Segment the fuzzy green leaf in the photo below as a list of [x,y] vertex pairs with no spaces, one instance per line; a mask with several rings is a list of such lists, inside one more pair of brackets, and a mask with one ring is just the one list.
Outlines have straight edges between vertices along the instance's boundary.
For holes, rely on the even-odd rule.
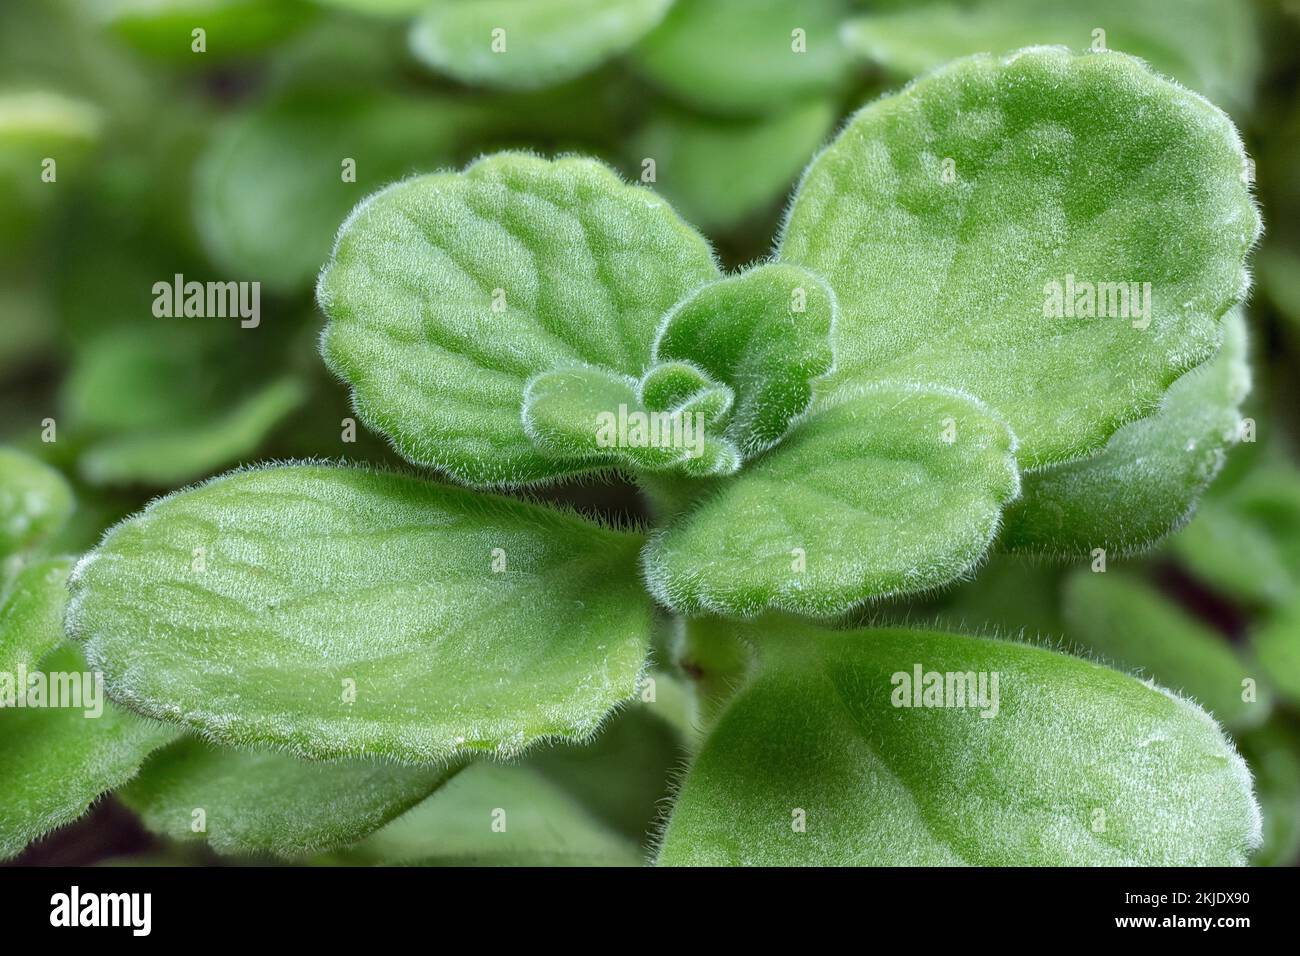
[[631,146],[631,157],[640,169],[647,158],[655,161],[655,187],[689,220],[708,230],[732,229],[769,206],[774,206],[789,190],[803,168],[831,130],[835,117],[834,101],[819,97],[768,117],[721,120],[669,108],[659,111],[637,134]]
[[654,362],[690,362],[733,391],[735,398],[725,435],[747,459],[776,444],[811,402],[813,382],[831,370],[833,358],[830,344],[836,310],[834,294],[821,278],[801,268],[780,264],[766,264],[706,286],[676,306],[666,319],[654,344]]
[[1001,545],[1013,551],[1087,555],[1096,547],[1114,553],[1143,550],[1188,522],[1199,498],[1221,470],[1227,451],[1238,441],[1241,431],[1240,406],[1250,388],[1244,317],[1237,309],[1225,319],[1224,342],[1217,358],[1185,374],[1166,392],[1158,412],[1123,426],[1112,435],[1103,450],[1090,458],[1049,466],[1024,476],[1024,495],[1008,509]]
[[[1219,341],[1219,319],[1249,288],[1244,258],[1259,232],[1259,219],[1243,177],[1245,158],[1237,132],[1227,117],[1202,98],[1151,73],[1141,62],[1118,53],[1075,55],[1058,48],[1039,48],[998,59],[980,56],[958,61],[861,110],[805,174],[786,226],[779,256],[824,275],[836,291],[841,309],[835,344],[838,376],[923,381],[969,390],[1008,418],[1020,441],[1021,464],[1028,469],[1081,456],[1102,445],[1119,426],[1150,411],[1176,376],[1211,357]],[[1087,313],[1085,282],[1094,284],[1093,318],[1066,314],[1065,299]],[[1126,313],[1118,289],[1138,289]]]
[[478,762],[465,770],[440,791],[341,856],[341,861],[351,865],[496,866],[638,866],[643,861],[636,843],[611,831],[564,791],[531,766],[510,767]]
[[31,456],[15,449],[0,447],[0,558],[34,547],[58,531],[66,522],[74,507],[71,488],[59,472]]
[[1183,0],[1173,5],[1164,0],[1090,0],[1085,5],[1071,0],[980,0],[961,6],[943,3],[913,5],[901,10],[876,11],[844,24],[843,41],[897,75],[916,76],[959,57],[980,53],[1006,53],[1025,46],[1059,44],[1075,49],[1095,48],[1095,44],[1136,56],[1229,109],[1249,105],[1260,58],[1256,19],[1250,5],[1227,0]]
[[768,608],[822,615],[835,614],[873,598],[932,589],[968,572],[984,553],[996,532],[1002,507],[1019,489],[1011,433],[1003,422],[970,397],[928,387],[885,385],[848,389],[815,414],[802,420],[782,442],[650,542],[645,555],[646,580],[653,595],[673,610],[749,616]]
[[329,254],[331,240],[351,208],[371,191],[415,169],[443,166],[451,160],[454,146],[479,124],[475,109],[452,101],[334,90],[299,90],[238,114],[217,128],[196,166],[194,198],[196,222],[209,256],[235,278],[261,281],[269,290],[296,291],[310,285]]
[[[184,738],[152,756],[137,777],[118,794],[152,831],[175,840],[205,840],[218,852],[232,854],[269,854],[292,857],[357,842],[422,800],[453,776],[459,767],[410,767],[370,760],[318,763],[271,751],[248,752],[216,747],[195,738]],[[203,831],[195,833],[196,810],[202,810]]]
[[407,460],[444,469],[460,480],[478,485],[538,481],[591,467],[580,459],[559,457],[536,446],[525,433],[520,413],[526,381],[539,372],[589,363],[634,378],[644,373],[659,320],[685,294],[719,275],[705,240],[648,190],[627,185],[599,162],[572,158],[551,162],[520,154],[501,154],[474,163],[464,172],[414,178],[378,193],[357,208],[342,229],[317,292],[330,321],[321,346],[327,362],[353,389],[357,412],[369,426],[387,435]]
[[441,763],[468,753],[515,754],[540,738],[588,736],[615,704],[631,695],[644,660],[652,613],[635,577],[640,536],[604,529],[574,515],[399,475],[303,463],[236,473],[164,498],[114,529],[73,571],[67,626],[105,677],[111,695],[145,714],[183,723],[216,741],[238,746],[275,746],[312,758],[386,757],[409,763]]
[[79,462],[80,473],[92,484],[121,484],[136,483],[160,487],[174,486],[201,477],[252,455],[274,429],[307,399],[307,390],[301,382],[292,378],[285,378],[264,387],[218,417],[181,428],[132,432],[99,441],[87,448]]
[[[539,448],[576,462],[585,461],[591,465],[614,464],[649,472],[676,471],[696,477],[732,473],[740,466],[740,454],[733,443],[719,436],[705,421],[685,416],[693,414],[697,404],[710,404],[713,411],[730,406],[729,393],[707,383],[672,408],[649,406],[638,381],[597,367],[587,366],[543,372],[526,384],[522,414],[524,429]],[[620,421],[642,416],[644,435],[633,425],[627,428],[626,443],[620,433]],[[663,387],[665,383],[658,374],[648,381]],[[709,401],[715,394],[725,400],[720,404]],[[698,376],[693,385],[706,381]]]
[[66,581],[72,566],[71,558],[60,557],[35,561],[22,567],[7,585],[0,580],[0,672],[13,674],[21,667],[32,669],[40,658],[63,639],[63,616],[66,604]]
[[583,74],[631,47],[659,23],[674,0],[429,0],[413,25],[410,39],[412,51],[422,62],[463,82],[513,89],[529,89],[555,84]]
[[1103,573],[1077,572],[1065,582],[1062,605],[1069,641],[1097,656],[1103,663],[1150,678],[1196,701],[1217,719],[1235,729],[1259,724],[1267,717],[1273,702],[1268,691],[1260,687],[1245,701],[1247,680],[1252,688],[1261,682],[1259,670],[1245,666],[1225,638],[1136,578],[1114,571]]
[[[16,855],[35,839],[80,817],[99,796],[122,785],[134,775],[149,753],[176,736],[172,728],[136,717],[105,702],[102,689],[78,701],[86,707],[25,707],[0,709],[0,748],[7,770],[4,787],[0,787],[0,860]],[[74,674],[83,688],[90,687],[94,679],[78,648],[66,643],[42,658],[40,672],[48,678]]]
[[[749,626],[762,669],[727,708],[687,776],[664,838],[660,863],[707,865],[1240,865],[1259,841],[1260,819],[1247,768],[1211,717],[1186,700],[1095,664],[1027,645],[915,630],[827,632],[780,619]],[[974,706],[904,707],[917,666],[924,673],[985,675],[985,696]]]
[[636,64],[643,73],[680,100],[709,111],[733,115],[760,115],[813,95],[833,92],[844,80],[852,58],[839,37],[840,22],[849,9],[846,0],[801,0],[797,5],[786,0],[682,0],[636,50]]

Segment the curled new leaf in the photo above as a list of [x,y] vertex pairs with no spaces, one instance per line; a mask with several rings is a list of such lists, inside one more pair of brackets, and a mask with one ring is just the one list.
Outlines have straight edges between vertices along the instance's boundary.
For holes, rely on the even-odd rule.
[[1260,817],[1247,768],[1215,722],[1191,702],[1096,664],[1026,645],[908,629],[832,632],[776,619],[746,628],[760,658],[760,671],[725,710],[686,778],[663,841],[659,862],[672,865],[1241,865],[1260,840]]
[[540,449],[526,434],[520,413],[526,382],[539,372],[590,364],[638,378],[645,370],[659,320],[682,296],[719,275],[705,240],[650,191],[627,185],[599,162],[570,158],[551,162],[520,154],[501,154],[473,164],[465,172],[419,177],[383,190],[357,208],[340,232],[332,258],[321,278],[317,297],[331,320],[321,343],[326,361],[352,388],[361,419],[393,440],[404,458],[440,468],[474,485],[531,482],[589,469],[589,461]]
[[589,736],[614,706],[632,694],[643,663],[652,614],[634,575],[640,537],[599,527],[571,514],[393,474],[305,463],[232,474],[155,502],[110,532],[73,572],[67,627],[81,639],[114,698],[143,713],[181,723],[225,744],[274,746],[321,759],[369,755],[413,763],[441,763],[465,753],[515,754],[540,738]]
[[645,573],[650,592],[673,610],[749,616],[770,608],[822,615],[836,614],[873,598],[922,591],[942,585],[969,571],[985,552],[998,527],[1001,509],[1019,490],[1013,438],[1005,423],[969,397],[929,387],[885,385],[848,389],[801,422],[776,446],[650,541],[645,554]]
[[824,275],[835,290],[841,310],[835,338],[837,377],[923,381],[967,390],[1008,418],[1020,441],[1021,464],[1028,469],[1081,456],[1100,446],[1120,426],[1150,411],[1176,376],[1211,357],[1219,340],[1219,319],[1249,288],[1244,259],[1261,226],[1243,175],[1245,156],[1233,123],[1207,100],[1151,73],[1140,61],[1118,53],[1075,55],[1058,48],[1035,48],[1000,59],[981,55],[958,61],[861,110],[804,176],[785,228],[779,257]]

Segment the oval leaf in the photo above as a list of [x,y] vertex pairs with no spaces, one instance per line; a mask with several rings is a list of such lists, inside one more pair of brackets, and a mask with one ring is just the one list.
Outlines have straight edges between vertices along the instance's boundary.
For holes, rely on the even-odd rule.
[[64,525],[71,514],[74,504],[71,488],[59,472],[33,457],[15,449],[0,447],[0,559],[33,547],[52,536]]
[[925,387],[888,385],[846,390],[832,405],[801,421],[781,443],[651,541],[644,559],[648,588],[662,602],[677,611],[749,616],[770,608],[822,615],[837,614],[869,599],[937,587],[967,572],[984,554],[997,529],[1002,507],[1018,490],[1013,437],[1003,422],[967,396]]
[[67,625],[105,676],[111,696],[146,714],[176,721],[228,745],[271,745],[319,759],[373,755],[414,763],[440,763],[465,753],[514,754],[543,737],[587,737],[616,703],[632,695],[645,655],[652,613],[634,575],[639,536],[609,530],[550,509],[387,473],[306,464],[233,474],[155,502],[110,532],[73,572]]
[[1238,135],[1228,118],[1202,98],[1151,73],[1141,62],[1118,53],[1075,55],[1057,48],[1037,48],[999,59],[981,56],[958,61],[863,109],[805,174],[785,229],[779,256],[823,274],[835,289],[841,310],[835,344],[838,377],[923,381],[967,390],[1008,418],[1020,441],[1022,467],[1031,468],[1082,456],[1103,443],[1119,426],[1151,410],[1176,376],[1211,357],[1219,340],[1219,319],[1250,285],[1243,261],[1261,226],[1244,178],[1245,158]]
[[[1260,838],[1260,818],[1247,768],[1213,720],[1186,700],[1101,666],[1029,645],[908,629],[828,633],[789,621],[770,621],[749,627],[763,669],[725,711],[687,776],[666,832],[659,862],[672,865],[1241,865]],[[957,674],[985,691],[974,702],[956,695]],[[924,691],[937,678],[939,691],[926,706]],[[919,668],[923,686],[911,686]]]

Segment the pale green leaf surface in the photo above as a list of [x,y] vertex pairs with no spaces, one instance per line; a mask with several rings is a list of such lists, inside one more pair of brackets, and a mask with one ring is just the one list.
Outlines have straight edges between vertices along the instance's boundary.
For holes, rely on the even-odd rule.
[[142,713],[175,721],[225,744],[283,748],[313,758],[386,757],[409,763],[440,763],[470,752],[511,755],[546,737],[585,738],[618,702],[631,696],[643,664],[652,613],[635,577],[640,536],[602,528],[572,514],[394,474],[299,463],[231,474],[159,500],[111,531],[73,572],[67,630],[86,643],[88,657],[104,674],[111,695]]
[[[781,240],[780,257],[824,275],[837,293],[840,309],[835,346],[838,379],[869,377],[928,382],[968,390],[1007,417],[1020,440],[1021,465],[1027,469],[1074,458],[1099,447],[1121,425],[1151,411],[1173,379],[1212,356],[1219,340],[1219,319],[1249,288],[1244,259],[1261,226],[1242,173],[1246,157],[1230,120],[1204,99],[1152,74],[1141,62],[1118,53],[1074,55],[1060,48],[1038,48],[1000,59],[980,56],[958,61],[861,110],[805,173]],[[1081,283],[1151,283],[1150,316],[1046,317],[1051,282],[1065,286],[1070,275]],[[1102,312],[1121,312],[1114,300]]]
[[410,42],[413,53],[422,62],[465,83],[515,89],[529,89],[555,84],[583,74],[631,47],[659,23],[674,0],[428,0],[411,29]]
[[1251,386],[1244,317],[1235,309],[1224,321],[1224,341],[1217,358],[1184,374],[1168,389],[1156,413],[1123,426],[1112,435],[1103,450],[1091,457],[1046,467],[1023,476],[1023,496],[1008,509],[1001,545],[1009,550],[1084,555],[1099,547],[1112,554],[1143,550],[1188,522],[1200,497],[1222,468],[1227,452],[1240,439],[1240,407]]
[[960,57],[978,53],[1001,54],[1032,45],[1061,44],[1074,49],[1092,48],[1094,43],[1141,58],[1228,109],[1250,104],[1260,59],[1257,20],[1250,5],[1228,0],[1117,0],[980,0],[961,6],[946,3],[913,4],[901,10],[873,11],[844,25],[843,38],[849,49],[859,51],[895,74],[912,77]]
[[321,346],[328,365],[351,386],[360,419],[389,437],[403,456],[473,484],[504,484],[545,480],[588,468],[584,462],[540,449],[526,435],[520,415],[525,385],[535,374],[557,368],[594,364],[624,376],[642,376],[659,321],[679,298],[720,275],[706,241],[651,192],[626,184],[597,161],[569,158],[551,162],[521,154],[501,154],[476,162],[464,172],[417,177],[380,192],[358,206],[340,232],[332,258],[320,281],[317,298],[330,319]]
[[[269,289],[290,292],[308,287],[328,257],[331,240],[351,208],[373,190],[413,171],[448,165],[456,145],[478,128],[481,117],[474,106],[447,99],[329,89],[293,91],[236,115],[217,127],[198,161],[195,174],[194,214],[204,245],[212,259],[235,278],[260,281]],[[355,172],[354,181],[345,180],[344,171]],[[354,168],[345,171],[345,160],[353,160]]]
[[1257,725],[1267,717],[1272,705],[1272,696],[1265,687],[1257,687],[1254,701],[1243,700],[1245,680],[1263,685],[1259,668],[1249,666],[1239,658],[1226,638],[1186,612],[1139,579],[1114,570],[1103,573],[1079,571],[1066,580],[1063,591],[1062,610],[1071,646],[1088,651],[1103,663],[1155,681],[1196,701],[1217,719],[1233,729]]
[[74,507],[71,488],[59,472],[30,455],[11,448],[0,447],[0,558],[34,547],[58,531],[66,522]]
[[498,866],[636,866],[644,862],[637,844],[602,824],[562,789],[532,766],[505,766],[483,761],[472,765],[429,798],[341,856],[341,861],[351,865]]
[[[177,840],[206,840],[217,852],[229,854],[266,854],[293,857],[357,842],[422,800],[453,776],[458,767],[414,767],[363,759],[329,763],[309,762],[287,754],[270,751],[241,751],[215,746],[189,736],[154,754],[119,796],[153,832]],[[203,810],[203,832],[194,833],[195,810]]]
[[82,477],[93,484],[143,484],[158,487],[174,486],[206,475],[251,456],[268,436],[307,399],[307,388],[295,378],[284,378],[263,387],[222,414],[190,425],[157,430],[145,429],[105,438],[89,446],[78,461]]
[[[658,858],[668,865],[1241,865],[1260,838],[1260,817],[1246,766],[1213,720],[1191,702],[1099,665],[1027,645],[914,630],[829,632],[778,619],[749,628],[763,668],[724,712],[684,782]],[[894,707],[895,674],[913,675],[918,664],[927,672],[999,674],[997,716],[983,718],[989,707]],[[804,811],[804,833],[794,827],[796,809]]]
[[[101,716],[87,718],[85,709],[59,708],[19,708],[0,712],[0,748],[7,770],[4,787],[0,787],[0,860],[13,856],[38,837],[81,816],[100,795],[118,787],[135,774],[149,753],[175,736],[174,730],[105,703]],[[87,674],[88,668],[78,648],[65,643],[41,660],[44,673]]]
[[32,669],[42,657],[63,639],[63,616],[66,603],[66,581],[72,566],[71,558],[58,557],[34,561],[20,568],[6,588],[0,580],[0,673],[16,673],[19,667]]
[[768,608],[822,615],[839,613],[873,598],[928,590],[967,573],[983,555],[997,530],[1002,508],[1018,491],[1013,437],[1004,422],[970,397],[929,387],[886,385],[846,389],[835,401],[801,421],[784,440],[651,540],[643,558],[650,592],[667,606],[683,613],[710,612],[747,617]]
[[655,186],[688,220],[709,231],[737,228],[744,220],[775,204],[789,191],[804,166],[830,132],[836,116],[833,100],[819,97],[767,117],[720,120],[664,107],[634,136],[631,156],[639,166],[646,158],[655,160]]
[[[752,116],[771,112],[809,96],[833,92],[845,82],[852,58],[839,37],[839,25],[849,8],[843,0],[734,0],[678,0],[663,22],[636,50],[635,61],[642,73],[675,97],[698,108],[723,114]],[[797,30],[802,31],[803,50],[799,52]]]
[[772,262],[707,285],[677,305],[666,318],[655,341],[652,357],[655,362],[688,361],[731,389],[735,398],[725,435],[747,459],[776,444],[808,406],[812,397],[812,383],[832,369],[831,337],[836,317],[835,295],[822,279],[804,269]]

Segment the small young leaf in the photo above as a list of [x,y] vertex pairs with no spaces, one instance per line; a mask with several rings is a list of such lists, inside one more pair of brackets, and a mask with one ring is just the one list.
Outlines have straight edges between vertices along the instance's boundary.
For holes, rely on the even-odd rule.
[[753,119],[719,120],[665,107],[636,134],[628,157],[638,165],[651,158],[655,164],[656,187],[687,219],[708,231],[733,229],[750,217],[775,204],[787,193],[808,161],[830,132],[835,119],[835,103],[827,98],[817,98],[770,116]]
[[394,474],[302,463],[232,474],[159,500],[112,531],[73,571],[67,630],[83,641],[114,698],[146,714],[182,723],[219,742],[237,746],[274,746],[320,760],[366,755],[429,765],[471,753],[515,754],[541,738],[588,736],[616,703],[632,695],[643,662],[652,613],[634,575],[640,536],[604,529],[571,514]]
[[731,389],[736,397],[725,435],[747,459],[776,444],[810,403],[813,382],[831,370],[833,359],[830,342],[836,314],[834,294],[821,278],[801,268],[780,264],[767,264],[705,286],[673,309],[660,329],[652,355],[654,362],[688,361]]
[[339,857],[348,865],[495,866],[637,866],[643,862],[637,844],[609,829],[539,771],[528,766],[505,766],[476,762],[431,797]]
[[837,379],[865,377],[929,382],[968,390],[1008,418],[1020,441],[1021,465],[1027,469],[1079,457],[1100,446],[1121,425],[1150,411],[1176,376],[1210,357],[1219,342],[1219,319],[1249,288],[1244,260],[1261,223],[1243,178],[1246,156],[1229,119],[1201,97],[1152,74],[1141,62],[1118,53],[1082,55],[1040,47],[997,59],[983,55],[958,61],[863,109],[806,173],[786,224],[779,257],[823,274],[835,290],[841,311],[835,341]]
[[[28,707],[0,710],[0,748],[6,766],[5,785],[0,788],[0,860],[13,856],[38,837],[81,816],[101,794],[116,789],[133,776],[149,753],[175,737],[174,729],[143,719],[106,703],[101,690],[96,699],[103,707],[101,715],[90,717],[96,707]],[[66,643],[41,659],[42,674],[79,675],[83,689],[94,682],[79,649]]]
[[[586,366],[542,372],[525,386],[522,420],[525,431],[538,447],[560,458],[592,465],[615,464],[650,472],[677,471],[698,477],[733,473],[740,465],[740,454],[733,443],[714,434],[703,421],[683,417],[694,410],[690,403],[677,408],[656,410],[645,405],[636,380],[598,367]],[[630,416],[646,416],[645,436],[628,429],[629,443],[620,443],[620,422]]]
[[1116,571],[1100,574],[1082,570],[1069,577],[1064,586],[1062,609],[1070,642],[1091,652],[1103,663],[1154,680],[1196,701],[1217,719],[1235,729],[1263,723],[1273,705],[1271,695],[1264,687],[1257,687],[1254,698],[1245,701],[1245,686],[1262,684],[1258,670],[1245,665],[1222,636],[1176,606],[1140,580]]
[[32,669],[46,653],[63,640],[63,616],[66,603],[66,581],[72,566],[72,559],[59,557],[35,561],[21,568],[7,588],[0,589],[0,673],[15,674],[20,667]]
[[1001,546],[1013,551],[1087,555],[1096,547],[1113,554],[1143,550],[1188,522],[1201,495],[1221,470],[1228,449],[1239,440],[1241,421],[1239,408],[1250,388],[1244,317],[1238,308],[1224,320],[1224,342],[1217,358],[1184,374],[1168,389],[1157,412],[1119,428],[1101,452],[1091,457],[1047,467],[1024,475],[1024,495],[1008,509]]
[[179,428],[136,431],[104,439],[89,446],[80,458],[79,468],[83,477],[92,484],[122,484],[135,483],[161,487],[173,486],[207,475],[253,454],[271,432],[307,399],[307,391],[303,383],[293,378],[283,378],[264,387],[220,416]]
[[152,831],[175,840],[205,840],[220,854],[269,854],[292,857],[357,842],[423,799],[452,777],[459,767],[409,767],[370,760],[317,763],[270,751],[249,752],[216,747],[188,736],[152,756],[137,777],[118,794]]
[[996,532],[1002,507],[1018,490],[1013,437],[1004,423],[971,398],[930,387],[885,385],[847,389],[797,425],[784,440],[649,543],[644,559],[648,588],[664,605],[683,613],[709,612],[747,616],[772,608],[821,615],[837,614],[869,599],[932,589],[968,572],[984,553]]
[[35,546],[57,532],[69,518],[74,506],[71,489],[60,473],[31,456],[15,449],[0,447],[0,559]]
[[1260,58],[1256,18],[1250,5],[1227,0],[1184,0],[1172,5],[1164,0],[1090,0],[1085,5],[1071,0],[979,0],[969,5],[924,4],[899,10],[876,11],[844,24],[844,42],[900,76],[915,76],[956,58],[978,53],[1007,53],[1022,47],[1058,43],[1074,49],[1099,48],[1119,51],[1148,60],[1155,69],[1170,75],[1228,109],[1249,106]]
[[526,90],[551,85],[579,76],[633,46],[661,20],[674,0],[427,0],[422,13],[413,25],[410,38],[412,52],[424,63],[465,83]]
[[[763,667],[725,711],[685,780],[663,842],[659,862],[672,865],[1241,865],[1260,840],[1260,819],[1248,770],[1214,721],[1195,705],[1171,693],[1095,664],[1027,645],[916,630],[828,632],[783,619],[748,626]],[[984,692],[958,706],[955,675]],[[917,671],[938,676],[911,687]]]
[[832,92],[844,82],[852,58],[839,38],[840,22],[849,9],[846,0],[803,0],[795,5],[786,0],[686,0],[676,3],[662,24],[637,48],[635,59],[640,71],[680,100],[715,113],[752,116],[767,113],[807,97]]
[[369,426],[391,438],[402,455],[415,463],[442,468],[463,482],[488,485],[538,481],[590,468],[583,460],[556,456],[536,446],[524,431],[520,410],[526,382],[538,372],[587,364],[637,378],[645,371],[658,321],[684,295],[720,274],[706,242],[661,200],[645,189],[624,184],[607,168],[591,160],[569,158],[551,162],[520,154],[501,154],[474,163],[465,172],[419,177],[383,190],[357,208],[344,226],[318,288],[319,303],[331,319],[321,343],[326,362],[352,387],[359,415]]

